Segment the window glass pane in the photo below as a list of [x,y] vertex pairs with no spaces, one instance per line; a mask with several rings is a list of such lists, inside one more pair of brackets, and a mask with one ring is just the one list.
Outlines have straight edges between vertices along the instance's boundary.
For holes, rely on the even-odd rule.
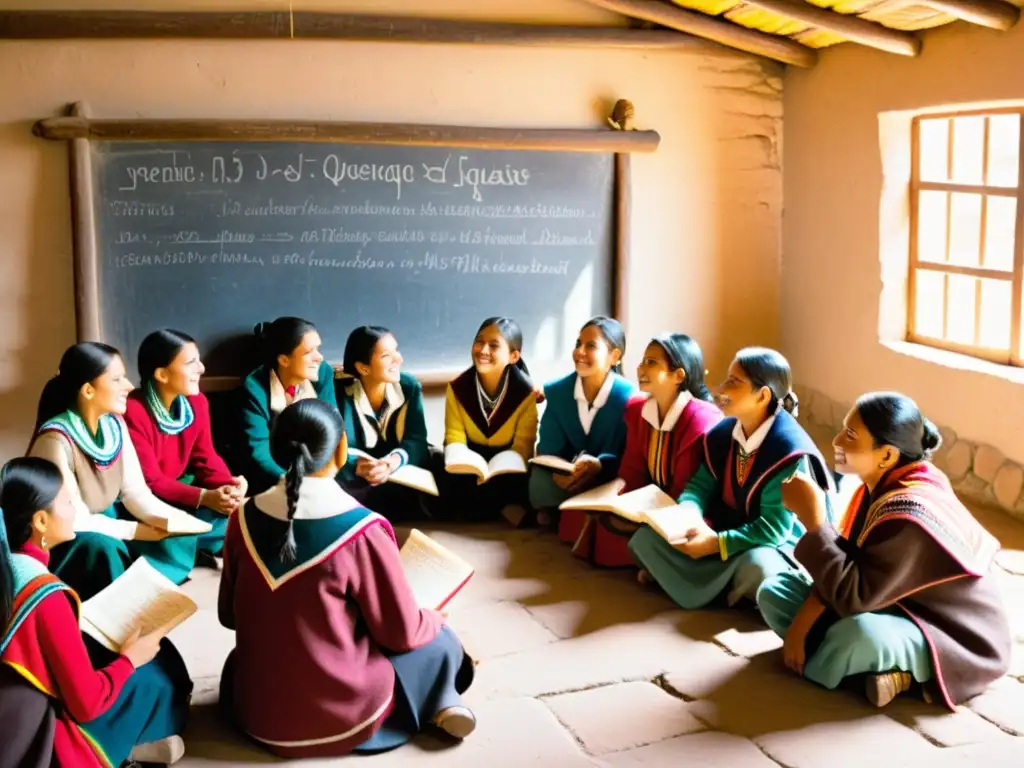
[[1018,183],[1019,168],[1020,122],[1020,114],[1000,114],[989,117],[989,147],[987,184],[993,186],[1016,187]]
[[946,262],[946,242],[947,228],[946,224],[947,210],[947,192],[928,190],[922,190],[919,194],[918,202],[917,229],[918,259],[922,261],[937,262]]
[[947,181],[949,119],[921,119],[919,123],[919,178],[924,181]]
[[981,195],[970,193],[951,193],[949,239],[950,237],[949,263],[965,266],[980,266]]
[[965,184],[983,184],[984,139],[985,121],[984,116],[954,117],[953,124],[953,158],[952,181]]
[[987,196],[984,267],[1012,271],[1016,223],[1016,199],[1011,197]]
[[975,344],[975,326],[976,284],[977,278],[961,275],[949,274],[948,279],[948,300],[947,319],[945,336],[947,340],[962,344]]
[[1009,349],[1010,343],[1011,307],[1011,282],[987,279],[981,279],[981,310],[979,340],[979,345],[996,349]]
[[943,316],[944,274],[936,271],[918,269],[915,276],[915,331],[918,335],[939,339],[943,338]]

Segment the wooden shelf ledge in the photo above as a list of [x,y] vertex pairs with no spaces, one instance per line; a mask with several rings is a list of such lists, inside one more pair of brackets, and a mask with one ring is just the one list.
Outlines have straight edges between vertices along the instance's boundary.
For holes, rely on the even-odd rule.
[[348,122],[161,119],[93,119],[77,116],[45,118],[34,125],[33,132],[37,137],[59,141],[82,139],[93,141],[297,141],[384,144],[412,146],[455,146],[479,149],[504,149],[609,153],[649,153],[657,150],[661,138],[656,131],[597,129],[517,129],[411,124],[391,124]]

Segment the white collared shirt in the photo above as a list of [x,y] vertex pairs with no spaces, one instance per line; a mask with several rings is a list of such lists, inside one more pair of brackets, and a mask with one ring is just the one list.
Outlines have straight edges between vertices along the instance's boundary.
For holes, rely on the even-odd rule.
[[300,400],[317,398],[316,391],[312,382],[308,380],[302,381],[296,388],[294,396],[289,396],[286,390],[275,371],[271,369],[269,378],[270,384],[270,399],[269,404],[271,412],[276,414],[282,412],[286,407]]
[[609,372],[606,376],[604,381],[592,404],[588,402],[584,393],[582,380],[577,374],[574,392],[574,396],[577,403],[580,423],[585,434],[589,435],[590,430],[597,413],[608,401],[613,385],[613,374]]
[[659,424],[658,406],[654,397],[649,397],[642,407],[641,415],[656,431],[672,431],[683,411],[694,397],[689,391],[681,391],[666,414],[664,420]]
[[754,431],[749,437],[745,436],[741,423],[737,420],[734,426],[733,433],[733,438],[739,445],[742,451],[747,455],[754,453],[759,449],[770,430],[775,420],[776,416],[773,414]]
[[405,402],[404,394],[399,384],[395,383],[386,383],[384,403],[382,407],[383,418],[379,419],[371,404],[368,396],[359,379],[354,379],[348,391],[353,398],[357,415],[360,421],[364,436],[366,447],[370,449],[375,448],[379,439],[386,431],[391,418],[401,409]]
[[[359,503],[342,488],[334,477],[317,477],[311,476],[302,478],[299,488],[299,494],[294,520],[316,520],[330,518],[359,507]],[[269,516],[282,521],[288,521],[288,505],[285,481],[283,477],[275,486],[256,496],[254,501],[258,509]]]

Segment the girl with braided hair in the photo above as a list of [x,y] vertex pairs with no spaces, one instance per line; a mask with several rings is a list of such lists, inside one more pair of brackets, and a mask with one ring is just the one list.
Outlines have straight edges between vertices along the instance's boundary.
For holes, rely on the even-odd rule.
[[336,408],[317,399],[295,401],[280,413],[271,432],[270,447],[274,462],[287,470],[276,486],[255,497],[229,520],[219,601],[220,623],[236,632],[236,647],[226,662],[221,685],[221,704],[228,719],[275,754],[287,758],[342,756],[351,752],[377,752],[399,747],[425,727],[435,727],[459,740],[475,729],[475,718],[459,698],[472,681],[473,664],[440,612],[419,607],[404,574],[393,529],[385,518],[360,505],[334,479],[348,458],[344,421]]

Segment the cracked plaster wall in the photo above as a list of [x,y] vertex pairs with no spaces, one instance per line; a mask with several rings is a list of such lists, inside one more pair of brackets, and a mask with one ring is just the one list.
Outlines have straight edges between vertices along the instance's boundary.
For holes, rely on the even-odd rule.
[[[84,99],[97,116],[300,118],[525,127],[600,127],[617,97],[634,101],[638,127],[657,129],[663,138],[657,154],[633,156],[632,242],[629,288],[627,371],[633,369],[648,336],[665,329],[690,332],[704,347],[712,381],[720,380],[735,348],[748,343],[777,344],[781,211],[781,69],[737,54],[707,55],[667,52],[465,46],[426,46],[332,42],[122,41],[0,42],[0,161],[5,181],[0,197],[0,251],[5,273],[0,290],[0,458],[24,451],[40,387],[56,368],[60,352],[75,339],[66,147],[32,138],[32,121],[58,113],[66,103]],[[484,4],[455,0],[440,4],[409,0],[390,0],[387,9],[359,0],[331,5],[337,10],[394,12],[583,24],[606,21],[588,5],[570,0],[535,0]],[[433,440],[441,438],[443,401],[430,397],[427,416]],[[562,374],[572,365],[568,359],[562,368],[536,371],[538,380]],[[218,3],[191,0],[189,8],[211,8]]]

